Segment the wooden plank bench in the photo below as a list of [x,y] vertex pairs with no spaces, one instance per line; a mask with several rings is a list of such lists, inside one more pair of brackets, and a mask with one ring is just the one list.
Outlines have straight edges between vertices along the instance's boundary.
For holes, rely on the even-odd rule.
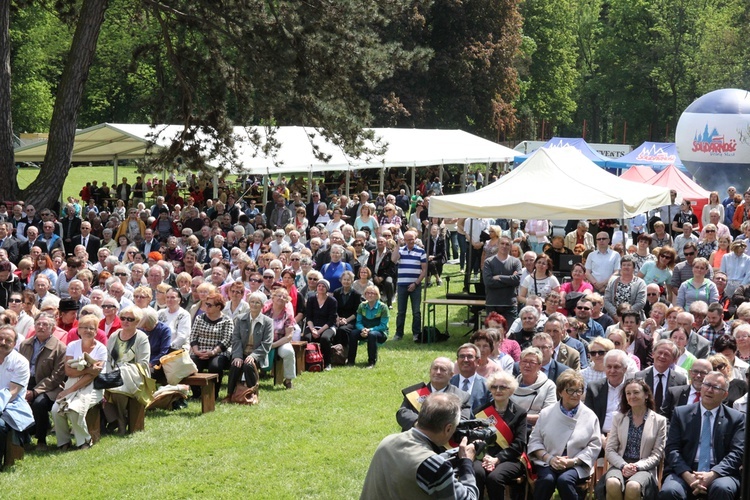
[[[307,343],[306,341],[292,341],[291,343],[295,353],[296,374],[299,376],[305,369],[305,365],[304,356]],[[284,360],[277,355],[274,359],[272,373],[273,371],[274,385],[279,385],[283,384],[284,378]]]
[[201,391],[202,413],[207,413],[215,410],[215,385],[218,381],[218,374],[212,373],[197,373],[183,379],[180,383],[194,386],[198,386],[202,388]]
[[22,446],[16,445],[13,442],[13,436],[15,431],[10,430],[7,433],[5,453],[4,459],[3,468],[6,469],[14,465],[16,461],[24,459],[24,450]]

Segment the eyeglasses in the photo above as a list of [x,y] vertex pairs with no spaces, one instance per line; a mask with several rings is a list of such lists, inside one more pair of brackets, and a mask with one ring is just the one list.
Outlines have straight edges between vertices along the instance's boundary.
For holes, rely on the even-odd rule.
[[108,304],[104,304],[100,307],[102,307],[102,309],[116,309],[116,306],[114,305]]
[[706,229],[705,232],[708,233],[714,233],[717,231],[715,230],[710,230]]
[[510,387],[503,385],[491,385],[490,388],[493,391],[504,391],[510,389]]
[[726,369],[727,365],[726,363],[719,363],[721,364],[717,364],[714,368],[714,370],[722,370]]
[[694,256],[695,254],[695,252],[689,252],[691,253],[685,252],[684,251],[684,255],[685,257]]
[[525,365],[532,366],[540,364],[538,361],[532,360],[521,360],[520,363]]
[[219,304],[211,303],[206,302],[205,305],[205,307],[210,308],[216,307]]
[[319,281],[319,279],[317,278],[312,277],[308,278],[308,281]]
[[150,298],[149,296],[141,294],[137,294],[133,295],[134,300],[135,299],[139,299]]
[[576,389],[572,388],[566,388],[565,391],[568,395],[582,395],[584,392],[585,391],[581,388]]
[[596,238],[597,241],[606,241],[610,238],[603,237],[605,238]]
[[275,276],[263,276],[264,281],[266,279],[274,279]]
[[612,343],[616,346],[621,346],[622,344],[623,343],[619,341],[615,341]]
[[590,307],[582,306],[576,306],[576,309],[579,310],[585,310],[587,311],[592,309]]
[[136,321],[136,318],[132,317],[125,317],[121,316],[120,318],[122,322],[123,321],[131,323]]
[[250,282],[258,283],[262,283],[262,279],[252,278],[251,277]]
[[671,257],[671,255],[663,254],[658,256],[660,257],[658,258],[665,258],[670,259]]
[[590,355],[594,357],[603,356],[605,355],[607,351],[601,351],[597,350],[599,351],[589,351]]
[[458,359],[465,360],[472,360],[476,359],[476,356],[471,354],[467,354],[463,355],[458,355]]
[[78,331],[95,331],[98,329],[95,327],[80,327],[79,326]]
[[705,382],[701,385],[707,390],[712,390],[718,392],[727,392],[724,388],[706,383]]
[[129,255],[135,255],[138,253],[134,251],[131,251],[126,253]]
[[244,290],[231,290],[231,293],[239,294],[243,294],[244,292]]
[[691,369],[690,372],[693,375],[704,377],[709,373],[708,371],[693,369]]
[[120,272],[119,273],[115,273],[115,276],[120,277],[126,277],[127,275],[126,273]]
[[14,299],[12,298],[7,301],[10,303],[21,303],[22,301],[22,299]]

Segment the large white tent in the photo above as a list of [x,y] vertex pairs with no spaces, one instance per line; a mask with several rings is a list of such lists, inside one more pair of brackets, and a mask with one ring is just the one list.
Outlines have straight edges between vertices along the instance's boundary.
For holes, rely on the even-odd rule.
[[489,217],[554,219],[627,218],[670,203],[669,188],[650,186],[621,179],[599,167],[572,148],[552,149],[540,148],[522,164],[494,183],[475,192],[430,198],[429,215],[436,217]]
[[[261,127],[235,127],[234,132],[238,139],[237,150],[243,173],[268,174],[397,167],[416,167],[437,165],[511,162],[516,152],[508,148],[460,130],[442,130],[379,128],[373,129],[375,136],[388,147],[383,155],[367,158],[351,158],[335,145],[325,140],[315,128],[288,126],[273,129],[274,139],[280,146],[269,154],[254,146],[249,137],[257,134],[262,144],[266,142],[268,129]],[[166,147],[179,131],[179,126],[173,125],[116,124],[104,123],[77,132],[71,162],[107,161],[145,158],[153,148]],[[41,142],[15,149],[15,161],[43,161],[48,142]],[[313,144],[331,158],[327,161],[320,160],[313,152]]]

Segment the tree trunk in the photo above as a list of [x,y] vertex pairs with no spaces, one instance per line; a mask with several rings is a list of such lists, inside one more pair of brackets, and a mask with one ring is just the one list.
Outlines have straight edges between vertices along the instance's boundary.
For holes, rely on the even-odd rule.
[[0,0],[0,179],[8,180],[0,183],[0,200],[14,200],[18,190],[14,160],[14,149],[11,104],[11,75],[10,56],[11,50],[9,28],[9,21],[11,0]]
[[70,167],[78,115],[83,97],[84,89],[95,53],[98,39],[108,5],[108,0],[84,0],[81,8],[78,22],[66,64],[61,77],[52,117],[45,159],[39,174],[35,180],[23,193],[24,199],[39,208],[50,207],[58,198],[61,192]]

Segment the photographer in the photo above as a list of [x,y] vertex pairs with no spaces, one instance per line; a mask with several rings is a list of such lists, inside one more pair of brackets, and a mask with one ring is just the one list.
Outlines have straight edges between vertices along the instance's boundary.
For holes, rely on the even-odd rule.
[[452,394],[438,393],[429,395],[424,401],[414,428],[406,432],[388,436],[379,445],[374,455],[364,483],[361,499],[400,499],[435,498],[476,499],[480,496],[475,481],[472,462],[475,456],[474,445],[467,445],[466,437],[460,442],[456,478],[452,464],[435,451],[447,444],[457,427],[460,416],[460,399]]

